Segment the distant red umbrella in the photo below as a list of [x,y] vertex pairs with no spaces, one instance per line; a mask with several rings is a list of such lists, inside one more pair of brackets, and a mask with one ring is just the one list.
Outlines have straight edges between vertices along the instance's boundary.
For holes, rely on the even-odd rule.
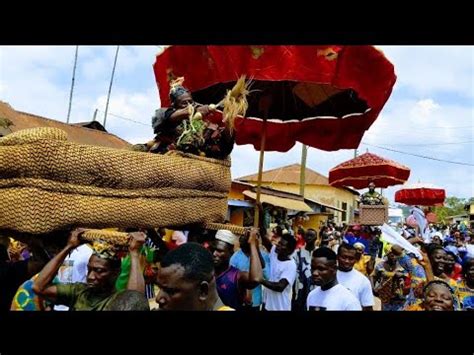
[[390,186],[401,184],[407,181],[411,170],[407,167],[394,161],[367,152],[355,158],[340,164],[330,170],[329,175],[329,181],[330,185],[338,187],[347,186],[351,186],[356,189],[362,189],[367,187],[369,179],[373,180],[377,187],[386,188]]
[[406,185],[395,193],[395,202],[403,203],[407,205],[412,205],[432,206],[440,204],[443,204],[446,197],[445,190],[432,184],[424,183],[416,183],[414,184],[408,184]]

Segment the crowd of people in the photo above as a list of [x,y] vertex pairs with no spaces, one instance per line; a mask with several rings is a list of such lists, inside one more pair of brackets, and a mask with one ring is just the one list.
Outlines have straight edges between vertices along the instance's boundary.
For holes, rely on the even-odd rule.
[[[440,226],[431,225],[421,231],[408,225],[398,226],[396,232],[419,251],[419,255],[396,244],[391,245],[385,241],[379,228],[359,225],[343,226],[328,223],[319,229],[293,227],[289,224],[271,225],[268,210],[260,206],[262,219],[259,229],[248,229],[246,233],[238,236],[226,229],[215,231],[199,229],[173,232],[167,241],[165,229],[129,230],[129,247],[125,252],[110,244],[97,242],[90,245],[81,239],[82,229],[54,233],[46,238],[31,238],[23,242],[0,237],[0,310],[30,310],[53,311],[76,310],[224,310],[247,311],[355,311],[380,309],[386,311],[413,310],[474,310],[474,236],[464,225]],[[191,115],[207,116],[213,107],[195,103],[189,91],[177,83],[170,91],[172,107],[158,110],[153,119],[155,139],[147,144],[137,145],[135,149],[161,154],[174,150],[220,159],[226,158],[232,150],[234,139],[230,127],[196,119],[196,125],[189,130]],[[364,204],[375,205],[387,202],[376,191],[372,181],[367,192],[361,198]]]
[[433,225],[430,240],[426,241],[419,235],[418,228],[402,227],[399,234],[407,236],[407,240],[421,252],[422,259],[399,246],[387,244],[378,228],[357,225],[347,226],[343,229],[330,224],[318,230],[298,228],[294,233],[282,228],[264,229],[250,229],[243,235],[237,236],[228,230],[211,231],[207,230],[189,231],[187,240],[178,245],[171,239],[165,241],[163,230],[129,231],[129,245],[126,253],[119,252],[115,246],[101,243],[86,244],[80,237],[83,229],[74,229],[65,242],[64,235],[27,245],[18,253],[18,245],[0,244],[2,285],[1,300],[2,310],[26,310],[59,311],[68,310],[226,310],[247,311],[380,310],[389,311],[441,310],[474,310],[474,271],[473,238],[469,231],[452,226],[448,229]]

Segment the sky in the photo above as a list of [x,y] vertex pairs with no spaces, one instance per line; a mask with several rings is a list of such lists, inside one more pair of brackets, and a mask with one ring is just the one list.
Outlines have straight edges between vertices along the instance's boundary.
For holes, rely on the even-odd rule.
[[[426,182],[445,188],[447,196],[466,198],[474,197],[474,46],[377,46],[395,66],[397,81],[391,96],[377,120],[365,134],[358,149],[359,154],[368,151],[396,161],[411,168],[410,182]],[[0,100],[9,103],[14,109],[66,122],[76,46],[0,46]],[[152,67],[156,57],[165,47],[158,46],[120,46],[106,125],[108,131],[132,143],[142,143],[152,139],[151,117],[160,104],[158,92]],[[70,122],[91,121],[97,108],[97,120],[103,123],[107,94],[113,65],[116,46],[79,46]],[[353,149],[330,152],[309,148],[307,162],[308,167],[326,176],[331,168],[354,157]],[[232,178],[257,173],[259,155],[252,146],[235,146],[232,155]],[[297,143],[288,153],[265,153],[264,170],[301,162],[301,144]],[[412,156],[387,149],[469,164],[460,165]],[[382,191],[391,202],[400,185]]]

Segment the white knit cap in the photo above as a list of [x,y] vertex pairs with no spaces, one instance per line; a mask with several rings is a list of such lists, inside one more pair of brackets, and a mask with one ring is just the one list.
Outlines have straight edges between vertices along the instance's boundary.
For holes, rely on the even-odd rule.
[[228,243],[232,245],[235,245],[237,238],[231,231],[227,230],[218,230],[215,236],[216,241],[217,240],[220,240],[224,242]]
[[363,250],[365,250],[365,246],[364,244],[360,242],[357,242],[353,244],[354,248],[357,248],[355,249],[359,248]]

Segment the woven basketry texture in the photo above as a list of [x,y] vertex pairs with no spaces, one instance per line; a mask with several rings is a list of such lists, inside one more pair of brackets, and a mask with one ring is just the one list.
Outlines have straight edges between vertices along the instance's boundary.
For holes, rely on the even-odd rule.
[[[58,129],[42,128],[28,130],[32,137],[19,134],[24,131],[17,132],[0,139],[0,179],[21,177],[45,179],[87,186],[108,187],[116,189],[144,189],[149,188],[172,187],[208,191],[229,192],[231,183],[230,166],[230,160],[219,160],[178,153],[163,155],[93,146],[81,145],[57,139],[41,139],[41,133],[48,137],[53,133],[58,136],[65,132]],[[9,144],[5,146],[6,139]],[[16,145],[10,144],[16,141]]]
[[388,221],[388,205],[360,205],[360,212],[359,223],[363,225],[382,225]]
[[36,188],[17,187],[15,188],[2,188],[0,192],[2,201],[0,205],[0,229],[10,229],[33,234],[49,233],[55,230],[64,230],[79,226],[87,228],[107,228],[111,227],[124,228],[150,228],[162,226],[173,228],[178,228],[191,224],[203,224],[213,222],[223,222],[227,207],[227,200],[223,198],[194,196],[190,197],[168,198],[132,198],[93,196],[48,191]]
[[178,153],[162,155],[92,146],[80,145],[66,141],[67,137],[65,131],[49,128],[38,128],[16,132],[0,139],[0,229],[10,229],[25,233],[40,234],[81,226],[87,228],[148,228],[161,227],[178,228],[191,224],[203,224],[223,221],[227,210],[227,195],[231,185],[230,172],[230,160],[219,160]]
[[251,228],[230,224],[214,223],[209,223],[204,226],[206,229],[215,230],[228,230],[237,235],[244,235],[246,231]]

